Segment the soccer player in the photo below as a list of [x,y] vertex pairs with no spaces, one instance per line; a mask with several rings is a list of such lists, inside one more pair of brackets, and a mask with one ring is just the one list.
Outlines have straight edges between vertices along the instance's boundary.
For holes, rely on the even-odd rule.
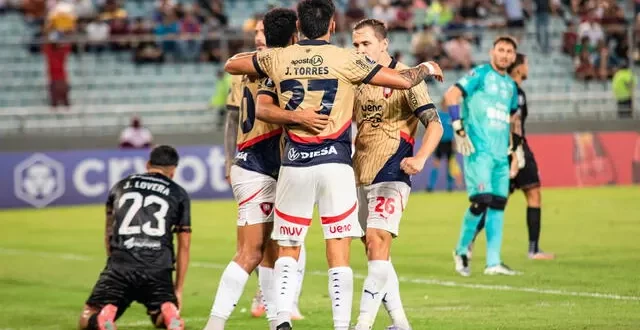
[[[518,96],[518,110],[511,117],[512,149],[512,156],[516,155],[520,169],[517,175],[510,181],[510,195],[517,189],[521,189],[524,193],[527,204],[526,218],[527,222],[529,240],[528,257],[534,260],[551,260],[555,257],[553,254],[543,252],[539,247],[539,243],[541,224],[541,195],[540,182],[537,165],[534,155],[527,142],[525,134],[525,122],[528,115],[528,110],[525,92],[521,88],[522,82],[527,79],[528,73],[528,65],[526,55],[518,53],[514,62],[507,71],[516,83]],[[484,228],[484,222],[481,221],[476,234]]]
[[[354,108],[357,125],[356,150],[353,158],[356,181],[358,187],[359,221],[366,234],[364,239],[368,260],[368,274],[364,282],[359,315],[356,329],[368,330],[372,328],[381,302],[385,305],[396,329],[411,329],[400,298],[398,277],[390,261],[391,240],[398,235],[400,221],[410,193],[410,176],[421,171],[428,157],[433,153],[441,138],[443,130],[437,110],[431,100],[425,82],[421,83],[408,90],[397,90],[369,85],[361,85],[356,95]],[[393,69],[401,70],[409,67],[393,59],[388,52],[387,30],[383,22],[375,19],[365,19],[355,25],[353,35],[353,45],[359,53],[365,54],[381,65]],[[413,146],[419,120],[426,129],[421,146],[414,157]]]
[[453,148],[453,131],[449,114],[443,111],[437,111],[441,120],[443,128],[443,135],[435,151],[433,161],[433,167],[431,171],[428,185],[426,190],[429,192],[433,191],[438,179],[439,169],[441,165],[441,161],[445,161],[445,167],[447,183],[447,190],[452,191],[455,186],[455,180],[452,169],[451,162],[454,157]]
[[[256,96],[261,83],[257,76],[243,76],[239,95],[229,96],[233,100],[238,100],[239,105],[236,117],[239,129],[237,136],[225,136],[228,157],[232,148],[229,141],[236,141],[239,151],[230,167],[229,174],[234,196],[238,203],[237,235],[238,241],[236,255],[223,272],[206,329],[215,330],[224,329],[225,324],[242,294],[250,273],[261,263],[259,278],[268,318],[272,327],[275,327],[275,292],[273,272],[273,264],[276,258],[276,247],[268,237],[271,232],[273,218],[272,209],[275,198],[276,179],[280,165],[280,140],[282,132],[281,126],[267,123],[256,119]],[[285,47],[296,40],[296,15],[294,11],[286,9],[274,9],[266,14],[263,21],[258,22],[256,32],[256,47],[264,49],[265,42],[267,47]],[[293,113],[289,121],[313,129],[317,127],[324,128],[328,122],[328,116],[310,110]],[[233,129],[226,132],[233,134]]]
[[[508,158],[510,139],[510,115],[518,109],[518,97],[516,85],[506,71],[515,59],[516,43],[512,37],[499,37],[495,41],[490,53],[491,63],[476,67],[445,92],[444,100],[453,121],[452,125],[455,132],[456,149],[464,156],[464,176],[471,205],[464,216],[460,237],[454,254],[455,270],[463,276],[470,276],[470,261],[467,255],[467,249],[472,240],[481,217],[486,213],[487,256],[485,274],[517,275],[517,273],[502,263],[500,253],[501,249],[504,214],[509,188],[509,179],[517,174],[517,164],[510,166]],[[460,97],[464,98],[462,114],[460,110]]]
[[[115,184],[110,190],[106,204],[106,217],[105,240],[108,261],[84,307],[79,323],[79,329],[100,330],[116,330],[115,322],[125,311],[134,300],[145,305],[155,327],[173,330],[184,330],[184,323],[179,314],[179,309],[182,304],[182,295],[189,259],[191,234],[190,199],[186,191],[172,180],[179,160],[178,152],[172,147],[164,145],[153,149],[148,160],[146,173],[131,175]],[[174,255],[173,234],[177,232],[178,242],[177,263]],[[176,272],[175,285],[171,277],[175,263]]]
[[275,268],[277,288],[278,329],[291,329],[291,312],[296,286],[290,279],[296,268],[296,260],[310,224],[314,206],[317,202],[326,242],[330,289],[335,329],[347,329],[349,325],[353,292],[353,274],[349,264],[350,243],[352,237],[361,237],[362,233],[357,217],[357,198],[354,173],[351,164],[351,123],[355,90],[354,85],[368,83],[398,89],[408,89],[418,84],[430,75],[442,82],[442,72],[435,62],[423,63],[417,67],[398,71],[381,66],[362,54],[331,45],[328,40],[335,30],[334,12],[335,8],[331,0],[304,0],[298,3],[298,28],[307,39],[285,48],[265,50],[261,52],[238,54],[226,62],[225,69],[232,74],[258,74],[271,78],[276,88],[280,106],[286,110],[294,111],[299,108],[322,106],[320,113],[329,115],[329,125],[320,133],[313,133],[296,126],[286,125],[286,144],[276,192],[274,228],[272,238],[278,241],[279,250]]

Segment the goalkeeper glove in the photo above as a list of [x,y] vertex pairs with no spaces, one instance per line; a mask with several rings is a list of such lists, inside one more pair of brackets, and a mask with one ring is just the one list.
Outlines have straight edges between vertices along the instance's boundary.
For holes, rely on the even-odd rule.
[[462,119],[457,119],[452,122],[452,126],[455,133],[454,138],[455,136],[455,142],[457,151],[464,156],[468,156],[476,151],[471,141],[462,126]]

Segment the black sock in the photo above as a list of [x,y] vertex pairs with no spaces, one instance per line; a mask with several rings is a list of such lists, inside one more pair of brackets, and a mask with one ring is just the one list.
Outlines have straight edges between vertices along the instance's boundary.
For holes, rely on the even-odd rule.
[[88,325],[87,330],[99,330],[98,322],[97,318],[99,313],[95,313],[91,315],[88,321]]
[[474,243],[477,237],[484,228],[485,227],[486,217],[487,212],[485,210],[482,214],[481,218],[477,226],[476,231],[472,240],[472,243]]
[[538,207],[527,207],[527,222],[529,237],[529,253],[535,253],[539,252],[539,246],[538,246],[540,234],[541,224],[541,209]]

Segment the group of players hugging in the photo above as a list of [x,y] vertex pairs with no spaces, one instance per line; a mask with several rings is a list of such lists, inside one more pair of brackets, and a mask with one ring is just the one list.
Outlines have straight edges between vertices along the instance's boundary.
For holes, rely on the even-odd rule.
[[[326,245],[329,293],[335,330],[346,330],[350,328],[354,283],[349,261],[351,238],[361,238],[368,260],[368,273],[363,285],[359,315],[355,329],[371,329],[381,303],[394,322],[388,329],[411,329],[400,298],[399,281],[390,258],[391,241],[399,235],[399,224],[411,190],[410,176],[420,172],[441,139],[443,129],[438,112],[429,95],[424,79],[443,81],[443,73],[435,62],[425,62],[411,68],[390,57],[385,23],[370,18],[355,24],[351,49],[334,46],[328,41],[335,30],[334,6],[331,0],[302,0],[295,11],[282,8],[271,9],[256,26],[256,52],[238,54],[227,61],[224,69],[235,77],[229,97],[226,134],[227,174],[238,206],[236,254],[222,274],[205,330],[221,330],[237,305],[252,271],[257,271],[260,286],[259,305],[264,306],[269,329],[292,329],[292,320],[302,319],[297,304],[304,268],[304,242],[317,204]],[[500,258],[504,211],[511,184],[524,190],[528,199],[527,221],[530,231],[529,257],[535,260],[554,257],[539,250],[540,196],[537,168],[521,127],[527,115],[525,96],[518,86],[528,75],[526,57],[516,53],[517,44],[511,37],[500,37],[494,41],[490,63],[476,67],[448,90],[443,98],[455,132],[455,149],[464,156],[464,175],[471,205],[465,213],[460,238],[454,253],[455,271],[469,277],[472,241],[484,226],[487,236],[486,274],[516,275]],[[134,300],[144,304],[155,327],[174,330],[185,329],[179,310],[188,263],[191,228],[189,195],[172,179],[180,158],[172,146],[157,146],[151,151],[146,173],[129,176],[116,184],[110,191],[106,207],[105,243],[109,259],[84,307],[78,328],[108,330],[116,329],[116,321]],[[413,146],[419,122],[426,128],[422,143],[414,155]],[[356,122],[355,152],[352,156],[351,120]],[[177,236],[177,256],[173,244],[174,232]]]

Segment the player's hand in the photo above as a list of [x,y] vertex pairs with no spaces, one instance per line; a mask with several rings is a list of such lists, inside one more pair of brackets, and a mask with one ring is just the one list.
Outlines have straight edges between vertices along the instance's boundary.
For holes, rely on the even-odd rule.
[[423,169],[426,159],[424,159],[416,157],[407,157],[402,160],[400,164],[400,168],[407,174],[410,175],[414,175],[418,173]]
[[522,145],[519,145],[516,149],[514,153],[517,160],[518,169],[521,169],[525,167],[526,163],[524,151]]
[[517,156],[514,154],[512,154],[510,168],[510,179],[512,179],[516,177],[518,173],[519,170]]
[[475,152],[475,148],[473,144],[464,130],[462,126],[462,122],[459,119],[452,122],[452,126],[455,132],[454,136],[455,138],[455,146],[457,151],[464,156],[468,156]]
[[315,108],[300,108],[300,110],[294,112],[298,118],[298,123],[303,126],[307,130],[315,134],[318,134],[324,130],[329,123],[329,117],[330,116],[318,113],[322,110],[322,107]]
[[429,62],[423,62],[419,65],[423,65],[429,69],[429,76],[430,76],[436,79],[437,81],[442,82],[444,81],[444,75],[442,70],[438,64],[436,62],[432,61],[427,61]]

